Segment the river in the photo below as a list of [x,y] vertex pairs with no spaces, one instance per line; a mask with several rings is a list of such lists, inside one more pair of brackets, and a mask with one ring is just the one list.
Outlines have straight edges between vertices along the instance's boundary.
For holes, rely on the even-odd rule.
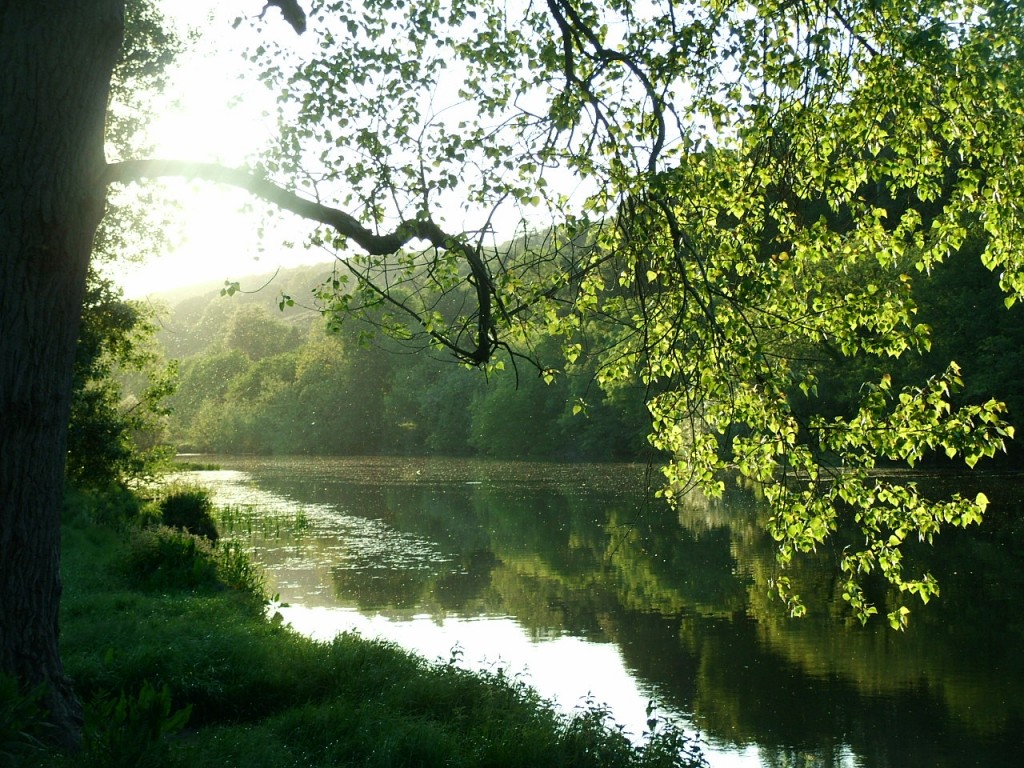
[[517,675],[568,710],[587,702],[605,705],[614,720],[637,738],[645,730],[650,701],[658,715],[700,735],[711,768],[770,766],[886,768],[890,766],[1018,766],[1024,749],[1024,612],[1024,558],[1020,498],[1024,480],[1013,476],[978,477],[995,503],[991,516],[1002,537],[953,535],[914,555],[940,579],[942,598],[914,611],[908,632],[896,634],[881,621],[862,627],[845,614],[828,552],[797,570],[811,616],[790,620],[766,588],[774,567],[761,509],[751,494],[737,487],[714,503],[695,495],[679,510],[668,510],[650,497],[647,469],[634,465],[578,465],[393,458],[272,458],[202,457],[222,468],[189,474],[213,489],[225,536],[244,540],[265,570],[281,616],[300,632],[323,639],[345,630],[389,639],[432,659]]

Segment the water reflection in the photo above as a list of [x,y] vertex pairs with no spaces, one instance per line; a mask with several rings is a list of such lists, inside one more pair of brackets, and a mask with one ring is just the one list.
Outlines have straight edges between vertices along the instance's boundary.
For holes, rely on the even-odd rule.
[[[429,615],[413,614],[400,621],[382,615],[342,609],[310,608],[294,606],[284,611],[287,620],[300,632],[319,639],[328,639],[343,631],[356,631],[368,637],[385,637],[404,647],[414,649],[426,658],[443,662],[456,661],[478,669],[503,670],[510,675],[524,678],[543,695],[570,709],[591,696],[616,703],[617,712],[643,714],[650,697],[629,672],[615,646],[609,643],[596,643],[570,636],[553,637],[540,642],[524,630],[514,618],[493,616],[474,619],[438,619]],[[642,721],[629,724],[640,726]]]
[[720,504],[693,497],[678,514],[650,503],[641,468],[372,459],[322,460],[223,460],[229,471],[203,474],[218,487],[218,502],[233,509],[234,535],[245,535],[289,607],[285,617],[302,631],[319,636],[349,629],[390,638],[431,658],[448,659],[456,646],[468,665],[505,665],[569,708],[589,694],[612,705],[618,721],[639,734],[649,697],[707,737],[712,766],[913,766],[1016,765],[1024,739],[1024,667],[1019,660],[1022,625],[1018,604],[1022,578],[1018,503],[993,513],[1001,539],[954,536],[912,556],[937,573],[945,593],[939,603],[915,614],[909,633],[898,635],[879,624],[864,628],[847,622],[830,561],[833,552],[801,567],[802,592],[814,610],[813,618],[794,623],[767,596],[773,564],[760,510],[750,495],[736,488]]

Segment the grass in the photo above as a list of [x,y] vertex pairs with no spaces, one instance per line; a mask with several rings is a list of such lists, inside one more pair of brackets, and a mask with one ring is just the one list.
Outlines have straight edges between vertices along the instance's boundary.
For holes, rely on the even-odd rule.
[[235,504],[218,507],[212,512],[219,530],[226,535],[240,533],[250,537],[255,533],[267,539],[279,539],[284,533],[299,539],[313,525],[302,508],[284,512],[270,511],[251,504]]
[[[640,748],[607,723],[601,710],[583,710],[571,716],[562,714],[526,686],[500,673],[481,674],[423,660],[392,645],[347,634],[325,643],[312,641],[266,617],[257,579],[240,564],[237,550],[224,559],[208,541],[189,549],[187,534],[157,533],[174,541],[163,549],[130,528],[117,530],[94,523],[95,515],[79,514],[64,529],[62,648],[66,668],[87,708],[85,751],[75,756],[40,751],[24,764],[41,768],[108,766],[287,768],[291,766],[440,766],[699,766],[690,741],[671,729],[661,728]],[[173,563],[158,577],[141,578],[139,569],[155,571],[152,559],[161,556]],[[200,564],[195,571],[180,566],[190,557]]]
[[214,463],[195,462],[183,459],[175,459],[172,463],[173,470],[178,472],[197,471],[217,471],[221,470],[221,465]]

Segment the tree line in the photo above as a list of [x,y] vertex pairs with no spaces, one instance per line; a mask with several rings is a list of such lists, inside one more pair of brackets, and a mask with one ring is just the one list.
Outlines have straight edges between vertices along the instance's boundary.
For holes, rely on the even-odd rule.
[[[644,403],[654,394],[639,378],[609,391],[597,383],[597,364],[585,354],[567,366],[558,338],[538,332],[527,344],[534,359],[485,371],[463,367],[443,350],[419,350],[417,354],[364,320],[339,317],[309,302],[285,306],[280,296],[300,295],[329,278],[330,264],[282,271],[263,290],[226,296],[210,290],[179,301],[162,320],[157,338],[163,353],[180,367],[175,393],[168,398],[167,441],[178,450],[193,452],[276,454],[424,454],[565,460],[645,460],[658,455],[647,441],[651,420]],[[998,276],[983,266],[975,248],[968,247],[918,280],[916,321],[930,330],[929,350],[880,363],[829,356],[819,348],[807,352],[818,379],[817,406],[842,417],[854,415],[864,379],[887,374],[899,383],[913,381],[945,361],[956,360],[962,372],[963,388],[955,396],[956,403],[982,403],[997,393],[1008,403],[1010,423],[1020,425],[1024,414],[1024,311],[1003,306]],[[269,276],[253,276],[240,281],[246,286],[263,286]],[[792,396],[799,410],[802,394],[797,390]],[[538,367],[536,360],[548,361],[554,367]]]
[[[594,380],[594,368],[583,363],[558,376],[527,361],[483,371],[465,367],[444,350],[423,349],[412,355],[408,348],[360,319],[325,318],[316,308],[280,307],[279,294],[324,279],[329,267],[297,269],[280,275],[263,291],[226,297],[215,292],[180,302],[165,319],[159,337],[167,355],[177,355],[180,369],[176,392],[167,401],[170,411],[168,438],[181,451],[272,454],[427,454],[563,460],[639,460],[650,455],[644,388],[640,382],[604,393]],[[533,338],[533,353],[551,361],[559,356],[557,339]],[[261,285],[263,278],[249,278],[245,285]]]

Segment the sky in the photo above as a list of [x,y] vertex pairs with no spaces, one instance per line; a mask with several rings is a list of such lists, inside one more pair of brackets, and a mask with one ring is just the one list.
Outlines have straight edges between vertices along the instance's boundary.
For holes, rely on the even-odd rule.
[[[180,58],[170,73],[168,89],[152,103],[155,116],[149,135],[155,146],[152,157],[217,162],[235,167],[256,156],[274,134],[273,120],[263,114],[272,108],[271,97],[254,81],[252,68],[241,55],[250,36],[245,24],[234,30],[231,22],[239,15],[258,13],[263,4],[258,0],[189,0],[185,2],[160,1],[167,15],[183,31],[200,30],[202,38]],[[142,264],[121,264],[111,273],[130,298],[142,298],[155,293],[197,284],[234,280],[247,275],[270,272],[278,268],[327,261],[327,254],[282,244],[288,240],[301,242],[305,226],[291,217],[276,223],[244,209],[254,201],[243,192],[207,183],[169,180],[160,184],[179,208],[169,211],[168,247]],[[284,22],[274,17],[273,26],[281,26],[281,34],[294,34]],[[258,231],[262,223],[267,228],[261,240]],[[256,203],[255,210],[262,212],[266,209]],[[278,16],[277,8],[267,14]],[[248,71],[248,81],[241,78]]]
[[[167,90],[150,103],[155,116],[148,135],[155,147],[151,157],[216,163],[237,167],[258,157],[276,134],[273,97],[255,80],[255,66],[246,61],[242,53],[272,35],[286,43],[303,44],[275,7],[267,9],[267,23],[259,33],[246,24],[233,27],[236,17],[258,15],[264,0],[156,0],[183,37],[192,29],[202,35],[178,60],[169,73]],[[188,286],[218,284],[289,267],[327,262],[331,254],[301,247],[311,224],[289,214],[268,217],[267,207],[241,191],[205,182],[169,180],[147,183],[147,188],[163,188],[178,207],[165,212],[171,224],[164,230],[169,242],[161,254],[149,258],[143,263],[120,264],[110,272],[130,298],[139,298]],[[515,236],[523,215],[535,228],[549,221],[541,208],[529,214],[507,206],[491,222],[502,240]],[[439,219],[452,229],[476,228],[487,216],[479,211],[456,211],[443,202]],[[548,170],[548,181],[568,195],[583,197],[588,189],[575,177]]]

